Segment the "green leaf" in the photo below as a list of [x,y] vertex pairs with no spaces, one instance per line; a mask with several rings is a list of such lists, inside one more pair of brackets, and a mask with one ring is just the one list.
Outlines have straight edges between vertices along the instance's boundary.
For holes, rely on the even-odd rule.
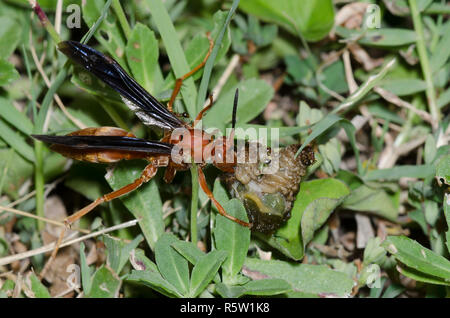
[[425,202],[423,202],[423,210],[426,222],[432,227],[435,227],[437,222],[441,215],[440,214],[440,210],[437,202],[429,200],[425,200]]
[[442,108],[449,105],[450,103],[450,88],[440,94],[438,98],[437,103],[438,108]]
[[335,114],[330,113],[317,122],[313,127],[312,132],[311,132],[303,143],[299,150],[297,151],[297,155],[309,144],[315,139],[327,130],[332,127],[338,122],[342,120],[343,119]]
[[[55,10],[56,4],[55,0],[39,0],[39,4],[42,9],[45,9],[46,12],[54,12]],[[79,5],[81,2],[81,0],[63,0],[62,3],[64,8],[69,5],[73,3]],[[28,10],[28,4],[23,2],[22,0],[8,0],[9,3],[13,3],[16,5],[24,7],[25,6]]]
[[[410,14],[410,12],[408,0],[396,0],[396,1],[391,4],[393,5],[388,6],[389,9],[393,14],[401,16],[408,15]],[[419,11],[423,11],[427,9],[433,1],[434,0],[416,0],[418,8]]]
[[85,294],[87,298],[117,298],[122,281],[121,280],[114,271],[104,265],[103,265],[95,272],[92,278],[91,288],[89,294]]
[[146,257],[144,251],[138,248],[131,251],[129,259],[134,269],[139,270],[150,271],[155,272],[159,272],[156,264]]
[[[120,26],[113,15],[108,15],[108,19],[104,19],[101,23],[94,35],[97,40],[118,63],[126,70],[128,69],[125,60],[124,51],[126,44]],[[93,1],[82,2],[82,11],[83,19],[90,28],[96,23],[101,14],[106,2],[105,0],[97,0]]]
[[[302,59],[297,55],[290,55],[284,57],[284,61],[285,61],[288,74],[289,74],[296,83],[302,84],[308,86],[312,86],[314,83],[314,70],[312,66],[314,62],[311,61],[311,59]],[[321,112],[317,109],[314,109],[314,111]],[[299,103],[305,103],[303,100]]]
[[424,160],[426,164],[428,164],[432,163],[432,162],[435,157],[437,153],[436,141],[433,135],[431,134],[429,134],[425,142],[424,153]]
[[327,266],[323,265],[316,265],[292,263],[276,260],[265,261],[253,258],[247,258],[244,266],[250,270],[272,278],[282,279],[290,284],[292,288],[300,292],[324,296],[326,295],[330,296],[332,295],[340,297],[348,297],[351,293],[354,282],[347,274],[337,271],[331,269]]
[[0,59],[0,86],[2,86],[7,85],[16,80],[19,78],[19,74],[16,70],[13,64],[12,64],[5,60],[1,58]]
[[314,232],[322,226],[334,210],[350,192],[347,186],[338,179],[322,179],[302,182],[291,212],[291,218],[273,235],[265,239],[267,243],[281,251],[285,255],[295,260],[300,260],[304,255],[304,246],[312,239]]
[[272,98],[274,93],[273,88],[268,83],[263,80],[253,78],[239,83],[222,95],[219,98],[212,108],[207,112],[203,119],[203,124],[207,127],[211,127],[224,128],[227,123],[231,122],[233,102],[236,89],[237,87],[239,90],[239,101],[237,111],[237,125],[246,123],[260,114],[266,107],[269,102]]
[[230,285],[222,283],[216,284],[216,290],[222,297],[227,298],[237,298],[245,295],[256,296],[268,296],[277,295],[285,293],[292,291],[292,286],[283,279],[273,278],[269,278],[265,279],[253,280],[248,282],[243,285]]
[[[321,83],[326,87],[337,93],[343,93],[348,92],[348,86],[346,81],[342,81],[342,78],[345,77],[344,63],[340,60],[337,61],[328,66],[322,73],[318,76]],[[326,92],[319,85],[319,92],[321,96],[321,101],[322,103],[328,99],[331,96]]]
[[275,278],[271,279],[253,280],[242,286],[245,288],[243,295],[264,296],[268,296],[282,294],[291,291],[293,287],[289,283],[282,279]]
[[191,242],[183,241],[178,241],[171,245],[174,249],[190,262],[191,264],[196,265],[199,260],[205,255],[202,251]]
[[368,241],[364,250],[363,259],[363,265],[368,265],[373,263],[381,265],[382,261],[386,260],[386,253],[385,249],[381,246],[381,239],[378,237],[373,237],[368,240]]
[[7,124],[6,124],[4,120],[0,119],[0,137],[18,153],[31,162],[34,162],[35,157],[33,148],[26,142],[24,137],[19,133],[15,131]]
[[332,0],[303,1],[291,0],[280,0],[276,1],[268,0],[242,0],[240,4],[240,9],[265,21],[275,23],[282,27],[286,30],[297,36],[302,35],[307,41],[317,41],[326,36],[333,26],[334,20],[334,7]]
[[361,31],[350,30],[340,26],[336,26],[336,33],[342,37],[347,38],[357,38],[364,36],[357,42],[363,45],[380,47],[384,47],[401,46],[411,44],[416,42],[416,35],[415,31],[407,29],[393,28],[385,28],[373,29]]
[[77,163],[72,166],[69,172],[67,180],[64,183],[64,185],[81,194],[90,200],[93,201],[102,196],[110,191],[109,187],[104,180],[104,169],[87,163]]
[[[155,181],[150,181],[134,191],[120,198],[124,204],[137,219],[139,219],[139,224],[146,240],[152,250],[154,249],[157,241],[164,232],[164,225],[162,208],[162,204],[158,188]],[[140,176],[144,168],[143,162],[137,161],[120,162],[116,167],[113,174],[107,180],[111,187],[115,190],[131,183]]]
[[425,91],[426,87],[426,82],[420,79],[408,78],[403,78],[399,79],[387,79],[381,82],[381,87],[389,91],[398,96],[406,96]]
[[[214,27],[210,35],[213,40],[217,46],[217,51],[215,56],[213,55],[213,51],[208,59],[209,63],[217,62],[225,55],[229,48],[231,42],[226,22],[228,12],[218,11],[213,15]],[[185,55],[191,69],[202,63],[209,49],[210,45],[209,41],[206,34],[198,34],[190,41],[185,50]],[[202,69],[192,75],[195,80],[199,78],[202,74]],[[217,42],[219,39],[221,28],[225,28],[225,33],[223,35],[221,43]],[[203,107],[204,98],[201,103]],[[199,97],[200,95],[200,87],[199,89]],[[202,109],[198,109],[197,112],[201,110]],[[198,99],[196,103],[199,103]],[[206,64],[204,69],[206,69]]]
[[355,211],[370,212],[387,219],[393,221],[397,219],[398,212],[398,208],[390,198],[386,191],[382,189],[372,188],[366,185],[361,185],[361,186],[353,190],[351,194],[346,198],[342,205],[343,208]]
[[130,256],[131,251],[136,248],[143,239],[143,235],[138,235],[133,241],[127,244],[120,240],[115,239],[105,234],[104,238],[107,249],[108,260],[108,264],[114,272],[121,274],[120,273],[128,260]]
[[436,167],[436,177],[441,181],[439,182],[444,183],[448,185],[450,184],[450,154],[447,155],[442,157],[438,163]]
[[[215,25],[213,32],[216,31],[218,32],[217,38],[215,39],[215,43],[210,56],[206,62],[202,79],[199,88],[197,99],[196,111],[198,112],[203,106],[204,101],[206,98],[207,91],[209,84],[212,71],[218,54],[221,47],[225,47],[225,50],[228,50],[230,42],[229,33],[226,34],[229,24],[234,13],[239,3],[239,0],[233,0],[232,6],[228,12],[226,17],[223,22],[218,21]],[[221,13],[216,13],[215,17],[221,18]]]
[[260,47],[268,45],[272,42],[277,35],[278,29],[276,25],[268,24],[270,25],[261,26],[258,20],[254,16],[250,15],[248,17],[248,26],[247,33],[248,31],[248,36],[256,45]]
[[11,148],[4,148],[0,150],[0,167],[2,182],[2,193],[5,193],[17,200],[19,196],[19,190],[24,183],[30,178],[33,172],[33,165],[28,161],[18,154]]
[[368,171],[366,175],[362,178],[367,181],[382,180],[397,180],[403,177],[407,177],[423,179],[435,174],[435,167],[431,165],[405,165],[401,166],[396,166],[393,168],[381,169]]
[[389,286],[388,286],[383,294],[382,298],[394,298],[401,294],[406,288],[403,286],[397,284],[393,284]]
[[27,278],[28,287],[30,288],[35,298],[51,298],[50,294],[47,289],[40,281],[36,276],[34,273],[30,273]]
[[242,286],[236,285],[230,285],[222,283],[218,283],[217,285],[216,283],[216,291],[221,297],[226,298],[237,298],[243,295],[246,289]]
[[13,126],[22,132],[27,135],[31,135],[33,128],[33,124],[27,116],[22,112],[17,109],[11,102],[11,101],[3,97],[0,97],[0,117],[1,117]]
[[143,270],[133,270],[130,275],[127,276],[126,281],[135,281],[140,282],[168,297],[183,297],[178,291],[176,287],[175,287],[162,277],[160,273],[151,271]]
[[390,122],[395,123],[402,125],[405,123],[405,119],[399,116],[398,114],[394,113],[382,104],[376,102],[371,105],[367,107],[369,111],[373,116],[381,118]]
[[[63,83],[67,76],[68,71],[67,68],[62,68],[58,73],[52,82],[50,87],[47,91],[41,104],[38,114],[37,118],[35,118],[34,122],[33,133],[38,134],[43,133],[44,124],[53,99],[54,94],[56,93],[58,89]],[[35,141],[35,143],[37,142],[39,141]],[[39,169],[42,167],[38,167]]]
[[436,278],[440,278],[445,284],[450,285],[450,261],[430,250],[424,247],[417,242],[405,236],[388,236],[383,244],[387,251],[391,253],[397,260],[409,267],[413,270],[418,271]]
[[220,266],[226,258],[228,253],[225,251],[215,250],[201,257],[195,265],[192,271],[190,282],[190,286],[189,297],[195,297],[199,295],[206,287],[216,274]]
[[165,280],[175,287],[179,294],[186,295],[189,289],[189,270],[187,260],[171,247],[172,244],[178,241],[176,237],[173,234],[165,233],[158,240],[155,247],[155,257],[158,268]]
[[8,295],[12,295],[13,292],[15,287],[15,282],[13,280],[7,279],[3,282],[3,284],[0,289],[3,292]]
[[162,83],[162,75],[158,63],[159,51],[158,42],[153,31],[146,26],[138,22],[134,27],[126,46],[125,50],[127,61],[134,78],[148,91],[153,94],[159,93],[159,88]]
[[9,16],[4,15],[0,17],[0,25],[2,26],[0,29],[0,58],[7,58],[13,53],[21,39],[21,35],[22,29],[18,22]]
[[441,279],[423,272],[410,267],[408,267],[402,264],[398,264],[396,268],[402,274],[417,281],[429,284],[442,285],[449,285],[449,283],[445,282]]
[[337,138],[331,138],[325,145],[318,145],[319,151],[323,158],[322,168],[328,175],[332,175],[336,172],[340,170],[341,158],[341,147],[339,142]]
[[433,53],[430,58],[430,63],[431,71],[434,73],[438,72],[443,66],[447,63],[450,56],[450,23],[446,23],[446,26],[443,32],[443,34]]
[[357,164],[357,168],[358,174],[362,174],[363,173],[363,169],[359,153],[359,150],[356,144],[356,129],[352,123],[347,120],[343,120],[339,122],[339,126],[343,128],[349,141],[351,146],[354,153],[355,159]]
[[446,245],[449,252],[450,252],[450,194],[445,194],[444,196],[443,203],[444,213],[447,225],[447,229],[448,229],[445,234],[446,238]]
[[81,279],[83,290],[85,294],[90,294],[90,292],[92,284],[91,271],[87,263],[85,252],[85,246],[83,242],[80,245],[80,257],[81,275]]
[[[174,26],[165,6],[161,0],[148,0],[144,2],[150,10],[151,14],[160,34],[168,55],[172,69],[176,77],[179,78],[191,71],[190,70],[188,63]],[[195,118],[196,114],[196,101],[197,93],[193,78],[184,79],[181,89],[181,94],[187,110],[191,118]]]
[[311,108],[306,102],[302,101],[300,101],[299,108],[299,112],[296,119],[298,125],[301,126],[305,126],[314,124],[321,120],[323,117],[323,112],[319,109],[315,108]]
[[[232,283],[234,278],[241,269],[248,251],[248,249],[250,242],[250,230],[218,214],[216,218],[216,223],[214,231],[215,245],[218,250],[226,251],[229,254],[222,266],[223,274],[223,281],[226,283]],[[222,205],[227,213],[241,220],[248,222],[247,214],[242,202],[236,199],[229,200]]]

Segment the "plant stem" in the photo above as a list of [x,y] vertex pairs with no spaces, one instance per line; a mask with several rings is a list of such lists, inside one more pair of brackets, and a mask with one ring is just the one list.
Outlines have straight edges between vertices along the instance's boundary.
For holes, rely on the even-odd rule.
[[[151,13],[167,52],[171,67],[176,78],[179,78],[191,71],[176,31],[169,14],[162,0],[146,0],[145,2]],[[196,109],[197,90],[193,78],[189,77],[183,81],[183,84],[180,91],[182,97],[187,111],[191,118],[195,118],[197,114]]]
[[54,41],[56,43],[62,42],[61,41],[61,39],[59,35],[56,31],[54,27],[42,9],[39,5],[37,1],[28,0],[32,8],[47,31]]
[[130,25],[129,25],[124,12],[121,5],[119,0],[113,0],[112,5],[113,8],[116,14],[123,31],[127,40],[128,40],[129,37],[131,33],[131,30]]
[[210,56],[207,61],[204,67],[203,76],[199,88],[197,98],[196,108],[195,113],[201,111],[205,102],[207,91],[210,80],[211,75],[215,60],[218,53],[228,26],[239,4],[240,0],[234,0],[219,34],[216,39],[213,49]]
[[193,243],[197,246],[197,215],[199,188],[197,166],[194,162],[192,165],[190,169],[191,173],[192,187],[191,208],[190,219],[191,241]]
[[[34,146],[35,154],[35,179],[36,201],[36,215],[41,218],[44,217],[44,184],[43,161],[43,144],[39,141],[35,141],[35,148]],[[41,220],[37,220],[39,232],[44,229],[44,222]]]
[[427,53],[424,36],[422,23],[420,13],[417,6],[416,0],[409,0],[410,8],[413,22],[414,26],[417,36],[416,44],[420,62],[423,74],[426,84],[426,95],[430,112],[433,119],[438,122],[440,118],[440,113],[436,101],[436,96],[434,87],[433,83],[432,74]]
[[[36,200],[36,214],[40,217],[44,217],[44,175],[43,152],[43,147],[42,142],[35,140],[34,146],[35,152],[35,178]],[[60,87],[67,75],[67,70],[64,68],[59,72],[46,94],[40,108],[37,118],[35,118],[33,132],[36,134],[40,134],[43,132],[44,124],[51,102],[56,91]],[[42,221],[38,221],[38,229],[42,231],[44,224]]]
[[84,44],[86,44],[94,34],[101,24],[106,17],[107,14],[112,0],[108,0],[103,7],[100,15],[96,22],[93,25],[89,30],[87,33],[85,33],[80,42]]

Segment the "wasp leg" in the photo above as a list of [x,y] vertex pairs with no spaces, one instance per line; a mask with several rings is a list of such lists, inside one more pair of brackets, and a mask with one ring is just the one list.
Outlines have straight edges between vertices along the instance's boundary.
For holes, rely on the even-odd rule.
[[213,105],[213,97],[211,94],[209,97],[209,102],[208,106],[204,107],[198,114],[194,121],[194,127],[198,121],[202,120],[203,117],[206,111],[208,111]]
[[39,279],[42,280],[50,266],[54,260],[60,247],[66,231],[72,224],[91,211],[97,206],[104,202],[107,202],[129,193],[141,186],[143,184],[147,182],[155,176],[158,168],[152,164],[148,164],[145,168],[140,177],[136,179],[133,183],[127,185],[117,190],[110,193],[104,195],[85,207],[68,217],[64,221],[66,228],[62,230],[50,257],[46,263],[43,269],[39,275]]
[[252,227],[252,223],[250,223],[240,220],[233,216],[228,214],[220,204],[214,197],[206,182],[205,176],[201,168],[199,168],[198,171],[199,181],[200,185],[205,193],[211,200],[214,204],[218,210],[219,214],[220,214],[225,217],[232,221],[237,223],[242,226],[250,228]]
[[180,90],[182,85],[182,82],[194,74],[204,66],[212,51],[214,44],[209,32],[208,31],[207,35],[209,42],[209,49],[205,57],[202,62],[189,72],[184,75],[181,77],[176,79],[175,86],[170,99],[167,105],[168,110],[173,113],[173,105],[174,101]]

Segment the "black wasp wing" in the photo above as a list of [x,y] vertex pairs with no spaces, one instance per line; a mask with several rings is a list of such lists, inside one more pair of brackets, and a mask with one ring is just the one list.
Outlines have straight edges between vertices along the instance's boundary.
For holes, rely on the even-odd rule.
[[127,105],[139,118],[144,124],[172,130],[184,126],[184,123],[172,113],[141,86],[113,59],[88,46],[75,41],[65,41],[58,44],[58,49],[72,60],[79,64],[115,90],[121,95]]
[[121,136],[98,136],[80,135],[64,136],[42,135],[32,135],[32,137],[41,141],[51,144],[64,146],[75,149],[84,150],[92,149],[103,150],[118,150],[125,151],[142,152],[150,154],[165,154],[170,155],[173,147],[172,144],[156,141],[152,141],[138,138]]

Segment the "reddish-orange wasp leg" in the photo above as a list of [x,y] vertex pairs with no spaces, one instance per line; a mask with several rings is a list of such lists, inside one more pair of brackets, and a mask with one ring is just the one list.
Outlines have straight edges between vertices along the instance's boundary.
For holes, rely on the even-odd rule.
[[238,223],[239,225],[244,226],[250,228],[252,227],[252,223],[249,223],[236,218],[236,217],[229,215],[220,204],[214,197],[206,182],[205,176],[201,168],[198,169],[199,183],[203,190],[208,197],[209,197],[216,207],[221,215],[229,219],[234,222]]
[[182,82],[194,74],[204,66],[212,51],[214,44],[209,32],[207,32],[207,36],[209,41],[209,48],[207,53],[205,57],[202,62],[189,72],[184,75],[181,77],[176,79],[176,81],[175,86],[170,99],[167,105],[168,110],[172,112],[173,112],[173,105],[174,101],[180,90],[182,85]]
[[203,117],[206,111],[208,111],[213,105],[213,97],[211,94],[209,97],[209,105],[203,108],[198,114],[194,121],[194,127],[198,121],[202,120]]
[[[141,186],[143,184],[147,182],[155,176],[158,168],[152,164],[148,164],[145,168],[140,177],[132,183],[125,186],[117,190],[110,193],[104,195],[93,202],[65,219],[64,222],[69,229],[72,224],[91,211],[97,206],[102,203],[107,202],[129,193]],[[56,256],[65,234],[66,229],[63,229],[57,241],[54,249],[49,259],[46,263],[44,267],[39,276],[40,280],[44,277],[48,269],[52,263]]]

